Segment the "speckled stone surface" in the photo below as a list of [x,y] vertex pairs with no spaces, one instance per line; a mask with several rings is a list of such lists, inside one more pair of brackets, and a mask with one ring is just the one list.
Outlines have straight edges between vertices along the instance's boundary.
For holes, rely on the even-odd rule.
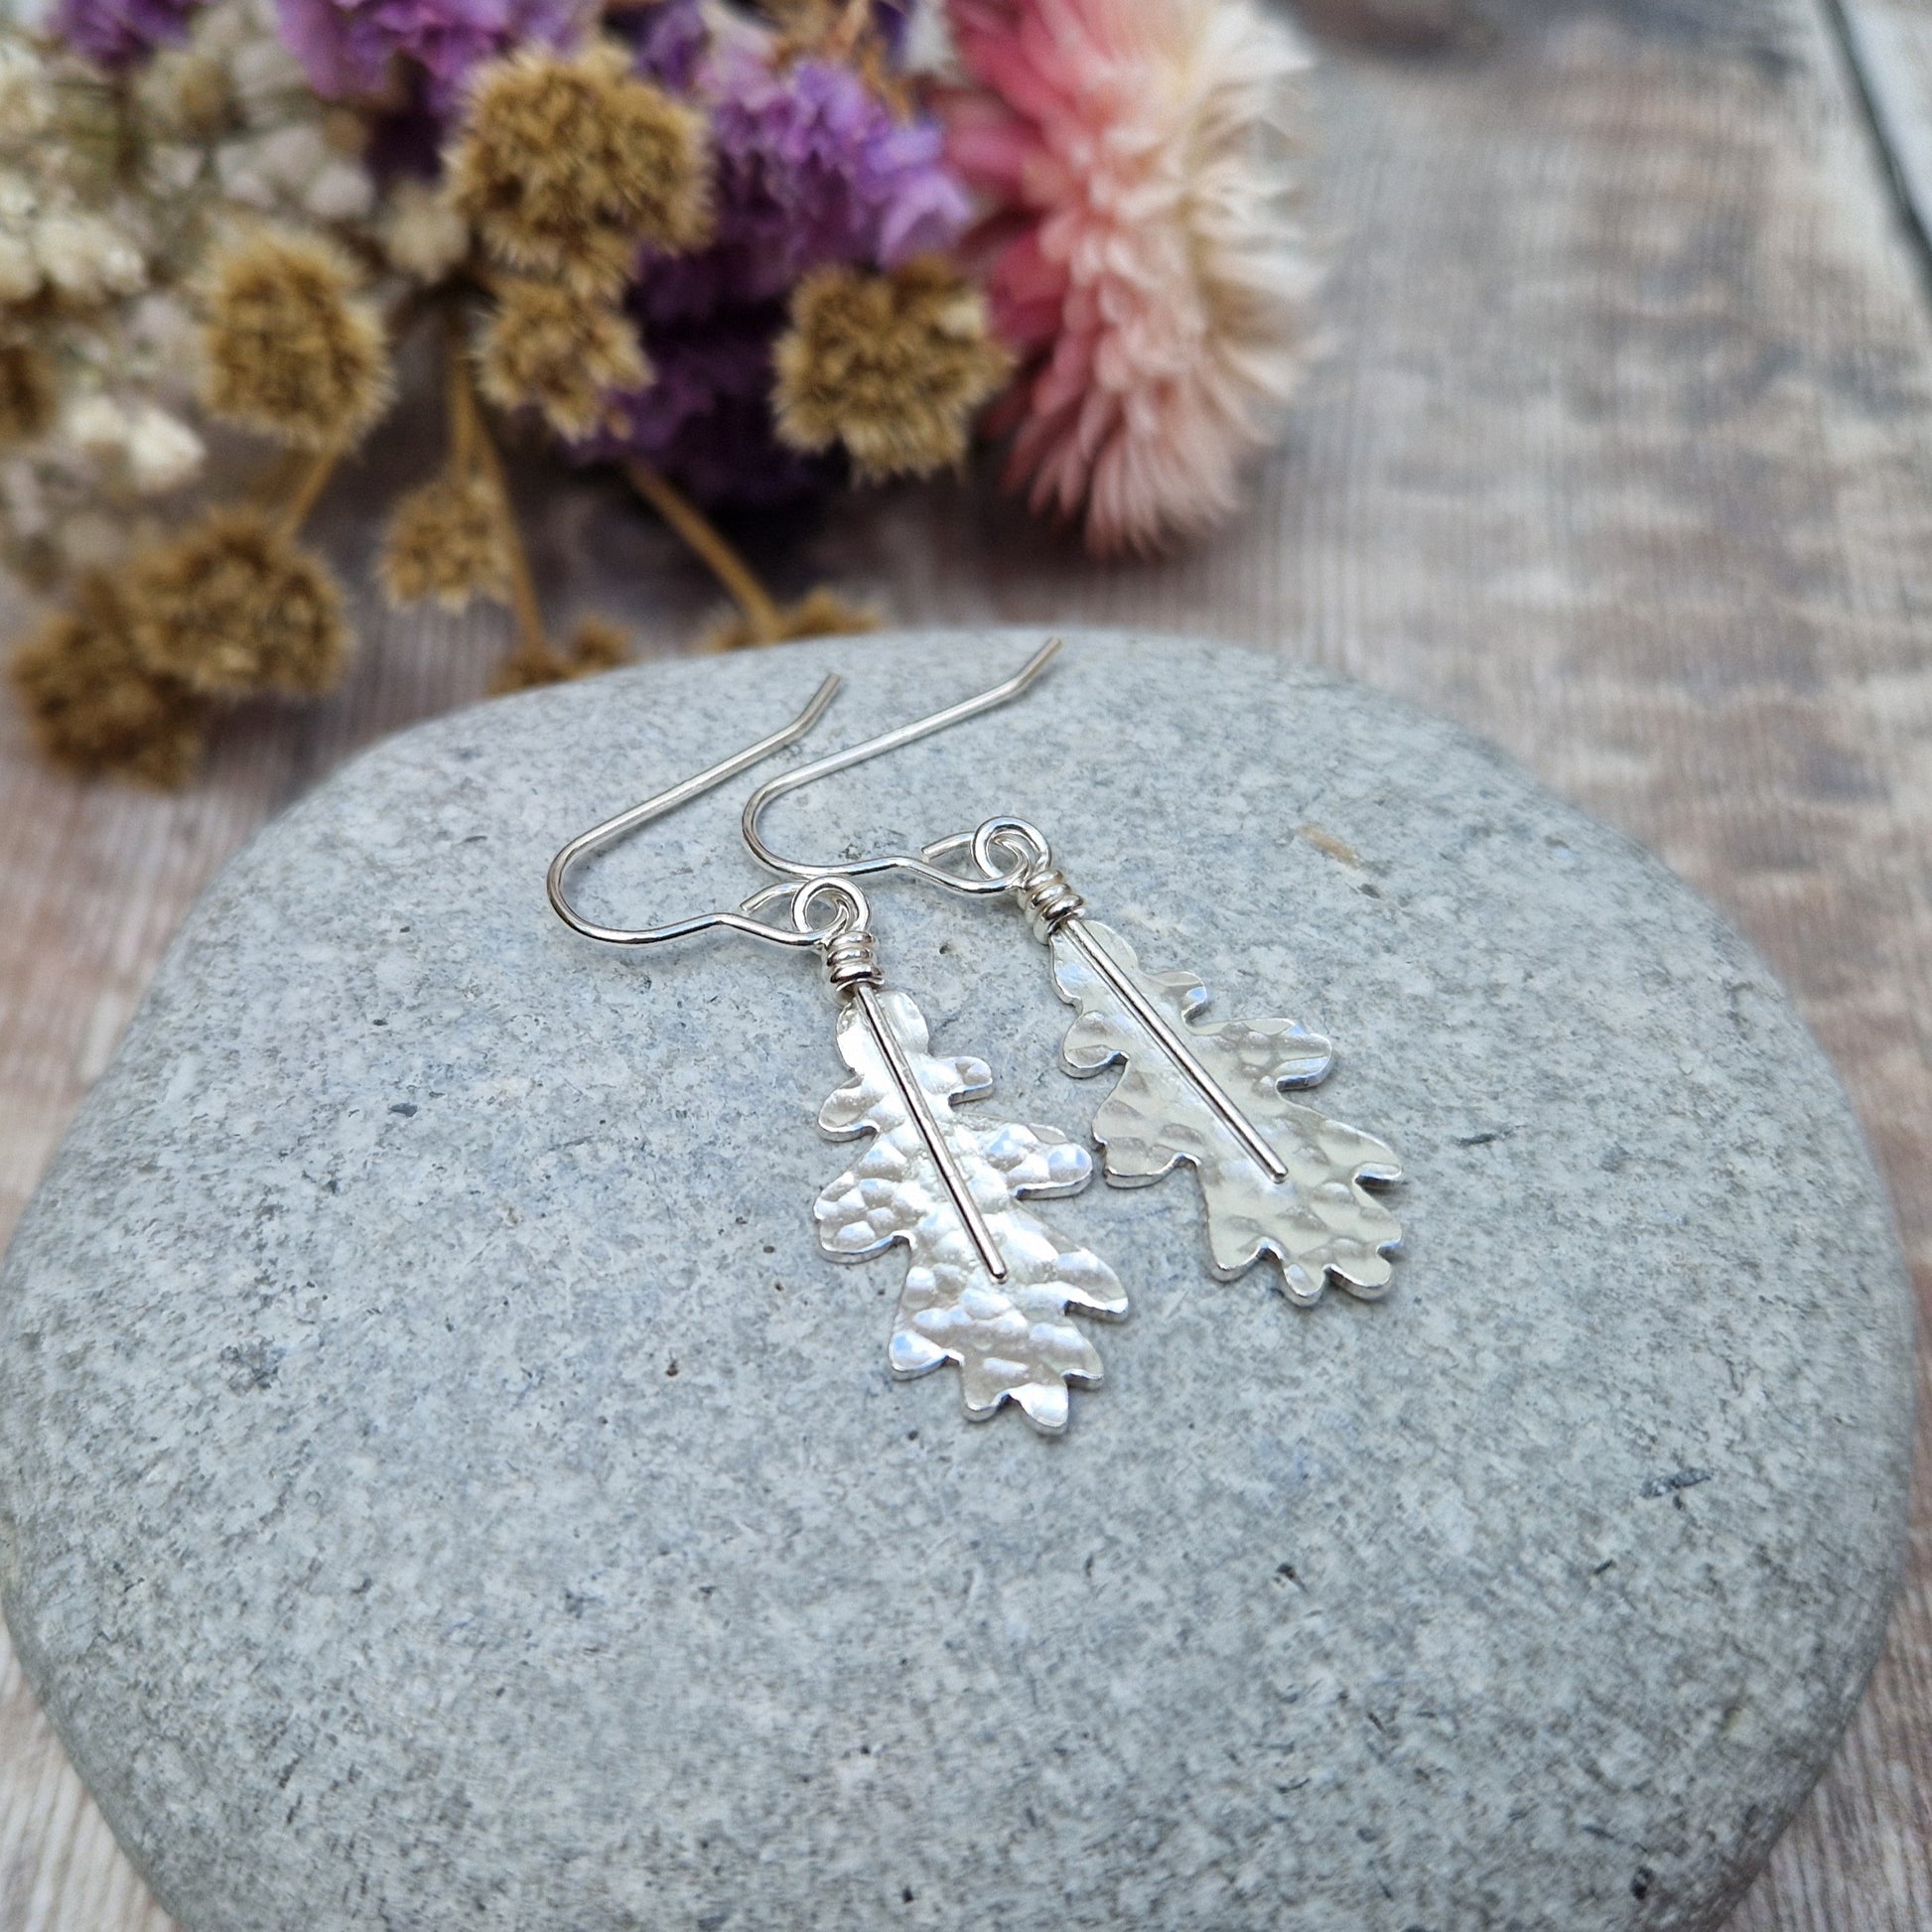
[[[6,1614],[51,1714],[124,1843],[192,1932],[419,1928],[1163,1928],[1174,1932],[1494,1932],[1714,1926],[1827,1756],[1874,1655],[1901,1545],[1909,1419],[1909,1309],[1884,1203],[1830,1069],[1749,948],[1655,863],[1443,724],[1245,650],[1087,633],[1029,703],[782,805],[772,833],[803,849],[916,842],[1011,809],[1046,825],[1077,884],[1150,964],[1201,971],[1230,1015],[1288,1014],[1335,1039],[1340,1059],[1319,1104],[1394,1144],[1407,1244],[1386,1302],[1290,1308],[1267,1279],[1210,1280],[1192,1179],[1051,1202],[1052,1221],[1112,1260],[1135,1304],[1063,1440],[961,1420],[953,1371],[896,1384],[885,1362],[898,1265],[831,1266],[814,1249],[810,1203],[847,1158],[812,1123],[842,1073],[816,967],[728,940],[627,955],[577,940],[544,907],[543,866],[569,833],[774,726],[835,666],[856,679],[813,743],[827,749],[989,681],[1035,636],[856,639],[643,669],[448,718],[378,748],[262,834],[200,906],[19,1231],[0,1296],[0,1467]],[[938,1051],[986,1054],[999,1083],[981,1113],[1083,1132],[1106,1087],[1057,1070],[1063,1008],[1019,917],[896,886],[877,893],[888,972],[925,1008]],[[594,869],[584,896],[617,917],[680,915],[751,890],[730,796],[708,800]]]

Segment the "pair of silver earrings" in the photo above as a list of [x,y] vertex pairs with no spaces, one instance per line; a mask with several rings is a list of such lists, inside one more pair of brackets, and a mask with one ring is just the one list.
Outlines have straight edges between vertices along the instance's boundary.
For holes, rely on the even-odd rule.
[[973,1121],[954,1110],[992,1090],[984,1060],[934,1054],[925,1019],[909,996],[886,988],[862,878],[902,873],[964,897],[1013,897],[1049,953],[1055,991],[1079,1013],[1062,1041],[1061,1064],[1076,1076],[1121,1069],[1091,1128],[1107,1181],[1124,1187],[1153,1183],[1188,1164],[1201,1185],[1212,1273],[1228,1281],[1272,1257],[1289,1300],[1311,1307],[1330,1280],[1365,1301],[1385,1293],[1402,1229],[1371,1188],[1401,1179],[1397,1159],[1384,1143],[1288,1096],[1321,1082],[1333,1063],[1329,1042],[1285,1020],[1200,1023],[1210,994],[1194,974],[1145,970],[1124,937],[1090,917],[1041,832],[1021,818],[1000,817],[912,852],[818,866],[775,853],[759,823],[776,798],[1012,701],[1038,679],[1060,646],[1053,638],[1011,678],[974,697],[769,780],[749,797],[741,819],[746,846],[783,881],[729,908],[642,929],[606,928],[579,915],[564,891],[571,867],[805,737],[842,687],[829,675],[794,721],[728,759],[581,834],[555,855],[546,880],[551,906],[577,933],[607,944],[647,948],[718,928],[821,958],[838,1007],[836,1045],[852,1076],[823,1106],[819,1126],[836,1139],[868,1138],[855,1163],[821,1192],[814,1210],[821,1249],[834,1260],[863,1261],[903,1242],[910,1253],[888,1355],[894,1373],[910,1378],[956,1363],[967,1416],[984,1421],[1010,1400],[1038,1431],[1057,1435],[1069,1420],[1069,1387],[1102,1381],[1100,1354],[1073,1315],[1124,1318],[1129,1302],[1111,1265],[1059,1235],[1023,1203],[1079,1192],[1093,1175],[1088,1150],[1050,1129]]

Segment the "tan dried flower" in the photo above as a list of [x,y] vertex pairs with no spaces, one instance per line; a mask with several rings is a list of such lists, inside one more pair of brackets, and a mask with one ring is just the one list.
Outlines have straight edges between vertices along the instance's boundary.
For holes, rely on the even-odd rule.
[[432,599],[451,612],[461,611],[477,596],[502,602],[509,593],[510,561],[502,506],[493,485],[482,476],[447,473],[399,499],[392,511],[377,568],[386,598],[398,607]]
[[600,426],[609,392],[643,388],[651,378],[651,368],[633,323],[617,307],[582,296],[558,284],[518,277],[500,281],[497,307],[483,328],[478,345],[477,365],[483,393],[504,410],[537,407],[556,431],[567,439],[584,438]]
[[707,132],[702,114],[631,71],[624,51],[602,44],[575,56],[532,47],[482,69],[471,91],[468,120],[447,161],[453,199],[496,255],[512,267],[565,277],[584,290],[613,294],[624,283],[644,242],[675,253],[699,246],[711,228]]
[[358,276],[346,255],[323,238],[291,231],[259,230],[215,249],[207,268],[205,339],[207,372],[206,399],[210,412],[293,446],[316,449],[351,442],[379,416],[391,392],[384,329],[373,308],[354,296]]
[[80,581],[73,610],[51,617],[17,651],[10,666],[12,679],[42,751],[54,761],[86,775],[117,773],[163,788],[182,784],[200,760],[206,738],[207,704],[174,679],[156,675],[141,658],[132,641],[127,605],[109,579],[95,575]]
[[611,621],[592,614],[580,620],[562,651],[546,643],[520,645],[499,663],[488,684],[489,695],[503,695],[592,676],[632,662],[634,651],[629,634]]
[[51,428],[59,408],[56,373],[46,355],[30,342],[0,343],[0,449],[33,440]]
[[847,267],[824,268],[806,277],[792,293],[791,326],[776,345],[774,402],[779,436],[795,448],[813,453],[843,442],[862,478],[927,474],[964,459],[971,415],[1005,380],[1013,367],[1010,353],[992,338],[983,296],[942,259],[927,255],[882,276]]
[[815,637],[866,633],[880,628],[883,621],[878,610],[851,603],[829,587],[818,587],[779,613],[780,628],[776,638],[761,637],[749,620],[736,610],[717,620],[701,633],[696,647],[701,651],[727,651],[768,643]]
[[135,647],[148,668],[206,693],[236,693],[267,689],[315,695],[332,687],[340,676],[350,643],[339,589],[326,568],[258,510],[245,505],[216,508],[190,530],[136,556],[129,570],[130,623]]

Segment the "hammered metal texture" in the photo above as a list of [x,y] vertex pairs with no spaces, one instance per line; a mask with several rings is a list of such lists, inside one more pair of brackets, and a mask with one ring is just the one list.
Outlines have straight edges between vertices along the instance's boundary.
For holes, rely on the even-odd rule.
[[895,1373],[910,1378],[955,1361],[967,1415],[984,1421],[1011,1399],[1035,1428],[1054,1434],[1066,1427],[1069,1383],[1098,1384],[1103,1366],[1089,1338],[1067,1317],[1070,1310],[1112,1317],[1126,1315],[1128,1303],[1113,1269],[1084,1247],[1072,1246],[1018,1203],[1024,1196],[1069,1195],[1088,1184],[1093,1163],[1086,1150],[1050,1129],[1003,1123],[970,1126],[954,1113],[955,1102],[980,1098],[992,1089],[991,1069],[979,1058],[940,1058],[930,1054],[927,1025],[917,1006],[903,994],[885,991],[878,1000],[1006,1261],[1009,1279],[998,1285],[982,1265],[862,1010],[853,1002],[839,1014],[838,1048],[855,1077],[825,1102],[819,1125],[833,1137],[873,1136],[858,1160],[823,1190],[814,1209],[821,1249],[833,1259],[863,1261],[902,1241],[911,1252],[888,1356]]
[[1386,1144],[1285,1096],[1284,1087],[1311,1087],[1326,1077],[1333,1059],[1329,1042],[1283,1019],[1192,1025],[1211,997],[1191,973],[1144,971],[1127,941],[1101,923],[1083,919],[1083,929],[1175,1030],[1288,1167],[1287,1181],[1273,1182],[1222,1120],[1151,1037],[1063,930],[1052,938],[1053,977],[1062,998],[1081,1011],[1062,1043],[1067,1070],[1085,1076],[1125,1063],[1119,1082],[1095,1115],[1092,1131],[1109,1180],[1122,1186],[1152,1183],[1185,1161],[1194,1167],[1205,1202],[1212,1270],[1224,1280],[1243,1274],[1266,1253],[1277,1261],[1288,1298],[1307,1307],[1318,1300],[1328,1277],[1363,1300],[1386,1293],[1402,1228],[1394,1216],[1362,1183],[1399,1181],[1400,1164]]

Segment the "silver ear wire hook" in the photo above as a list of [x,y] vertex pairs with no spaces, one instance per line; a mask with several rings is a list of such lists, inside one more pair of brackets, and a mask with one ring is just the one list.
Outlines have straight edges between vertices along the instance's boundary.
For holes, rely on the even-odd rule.
[[[642,929],[608,928],[585,919],[570,903],[563,886],[571,865],[672,811],[808,733],[842,686],[836,673],[823,681],[803,711],[788,725],[689,778],[596,825],[563,846],[551,863],[546,880],[547,897],[560,919],[583,936],[615,945],[649,946],[720,927],[789,948],[820,948],[834,992],[857,1003],[985,1269],[997,1284],[1009,1279],[1007,1263],[878,999],[881,981],[867,898],[848,877],[817,870],[755,895],[737,911],[717,911]],[[752,916],[778,897],[790,901],[790,931]],[[829,926],[813,926],[812,905],[823,897],[837,901]]]
[[[1272,1182],[1287,1182],[1290,1172],[1281,1155],[1184,1038],[1087,928],[1084,900],[1054,866],[1051,849],[1043,833],[1026,821],[1008,816],[988,820],[973,833],[940,838],[916,854],[889,854],[817,870],[774,854],[759,833],[758,820],[764,807],[784,793],[906,745],[1003,704],[1025,691],[1057,653],[1062,640],[1053,637],[1012,677],[977,696],[765,782],[747,802],[742,822],[746,842],[761,863],[801,880],[819,871],[852,876],[901,870],[970,897],[1014,893],[1043,944],[1062,934],[1109,987],[1181,1077],[1227,1127]],[[935,862],[969,851],[977,876],[960,875]],[[769,888],[740,908],[748,912],[774,896]]]
[[[819,1125],[837,1139],[867,1138],[868,1152],[820,1192],[813,1214],[822,1251],[831,1259],[864,1260],[901,1243],[911,1252],[887,1358],[896,1376],[919,1377],[947,1362],[958,1364],[967,1414],[984,1419],[1012,1400],[1034,1427],[1054,1435],[1066,1426],[1069,1385],[1101,1380],[1101,1358],[1069,1315],[1120,1316],[1128,1311],[1118,1278],[1101,1258],[1063,1238],[1022,1204],[1030,1196],[1076,1192],[1092,1176],[1092,1159],[1054,1130],[1008,1123],[976,1129],[953,1108],[990,1090],[991,1072],[979,1058],[935,1054],[926,1020],[909,996],[887,988],[866,894],[841,868],[808,869],[749,897],[741,906],[634,930],[598,925],[575,911],[565,890],[570,866],[711,789],[809,731],[841,686],[832,675],[790,725],[578,835],[556,853],[546,887],[553,910],[578,934],[611,945],[651,946],[722,926],[786,949],[817,951],[839,1010],[834,1037],[851,1076],[824,1104]],[[759,914],[777,900],[789,915],[772,921]],[[1048,650],[1012,687],[1017,690],[1051,655]],[[969,714],[998,696],[955,708],[954,717]]]
[[1029,689],[1062,648],[1062,639],[1053,636],[1008,679],[976,695],[930,715],[767,780],[747,801],[742,818],[743,837],[753,854],[770,870],[799,879],[834,873],[847,878],[905,871],[953,891],[973,896],[992,896],[1009,889],[1014,880],[1004,877],[974,879],[944,870],[924,856],[907,853],[883,854],[849,863],[815,864],[783,857],[768,846],[759,829],[760,816],[773,802],[789,792],[898,749],[1008,703]]
[[[796,917],[789,932],[738,911],[717,911],[648,928],[624,929],[600,926],[582,916],[570,903],[564,888],[570,867],[673,811],[808,734],[842,687],[842,679],[834,673],[825,678],[803,710],[790,723],[706,769],[581,833],[559,851],[549,866],[545,885],[550,903],[559,918],[579,934],[611,945],[651,946],[721,926],[787,947],[822,945],[840,933],[806,929],[809,922]],[[866,924],[863,898],[849,908],[860,926]]]

